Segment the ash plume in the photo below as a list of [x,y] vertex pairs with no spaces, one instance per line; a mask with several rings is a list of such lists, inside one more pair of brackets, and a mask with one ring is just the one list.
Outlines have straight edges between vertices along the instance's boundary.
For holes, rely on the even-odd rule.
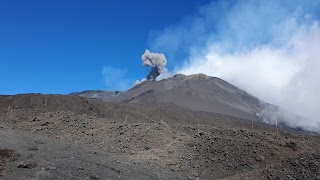
[[154,80],[161,74],[167,73],[167,68],[166,70],[165,66],[167,63],[167,61],[165,55],[161,53],[155,53],[151,52],[147,49],[143,55],[142,56],[142,65],[145,66],[149,66],[152,68],[146,77],[147,80]]

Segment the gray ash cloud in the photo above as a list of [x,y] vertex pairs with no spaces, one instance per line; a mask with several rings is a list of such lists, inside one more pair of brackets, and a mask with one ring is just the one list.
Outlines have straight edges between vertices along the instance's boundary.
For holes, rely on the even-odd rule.
[[149,66],[152,68],[146,77],[147,80],[154,80],[161,74],[167,73],[167,69],[165,67],[167,63],[167,60],[164,54],[151,52],[147,49],[141,58],[142,58],[142,65],[145,66]]

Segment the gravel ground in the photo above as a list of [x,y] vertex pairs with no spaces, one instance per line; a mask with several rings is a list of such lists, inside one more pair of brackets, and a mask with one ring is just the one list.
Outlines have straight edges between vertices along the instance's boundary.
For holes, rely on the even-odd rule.
[[277,135],[275,127],[255,121],[252,126],[251,121],[213,113],[194,111],[167,104],[160,104],[156,106],[118,103],[107,103],[74,96],[48,95],[20,95],[18,96],[0,96],[0,149],[5,153],[0,153],[1,161],[2,179],[315,179],[319,178],[319,157],[320,137],[300,134],[291,130],[280,129]]

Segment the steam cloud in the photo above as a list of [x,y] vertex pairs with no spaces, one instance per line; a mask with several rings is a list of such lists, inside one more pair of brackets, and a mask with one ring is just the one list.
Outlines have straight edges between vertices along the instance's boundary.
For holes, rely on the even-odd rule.
[[167,28],[151,40],[152,49],[160,50],[173,57],[177,54],[179,49],[188,49],[188,55],[185,59],[183,65],[175,67],[174,73],[190,74],[201,73],[222,78],[232,83],[265,101],[281,106],[281,112],[291,112],[305,118],[290,118],[289,113],[284,113],[289,117],[285,120],[289,126],[302,128],[306,130],[320,132],[320,113],[319,109],[320,95],[320,46],[320,38],[319,13],[320,1],[274,0],[265,1],[255,0],[241,0],[231,1],[217,0],[199,8],[196,14],[185,19],[177,26]]

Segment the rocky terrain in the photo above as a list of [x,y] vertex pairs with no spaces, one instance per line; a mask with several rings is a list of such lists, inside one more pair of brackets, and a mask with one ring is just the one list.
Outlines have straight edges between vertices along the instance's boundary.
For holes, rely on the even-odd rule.
[[[320,179],[320,137],[298,133],[293,129],[285,129],[264,123],[257,118],[251,119],[207,111],[201,111],[185,106],[167,102],[145,103],[108,102],[72,95],[57,95],[25,94],[12,96],[0,96],[0,179]],[[230,97],[225,99],[225,103],[237,102],[239,93],[247,94],[231,85],[226,92],[219,92],[223,94],[233,93],[238,97]],[[144,84],[120,95],[115,98],[130,96]],[[252,99],[252,103],[248,104],[249,100],[244,103],[248,110],[256,109],[255,103],[256,99]],[[146,95],[130,100],[144,99]],[[165,81],[153,82],[171,84]],[[149,81],[146,85],[151,86]]]

